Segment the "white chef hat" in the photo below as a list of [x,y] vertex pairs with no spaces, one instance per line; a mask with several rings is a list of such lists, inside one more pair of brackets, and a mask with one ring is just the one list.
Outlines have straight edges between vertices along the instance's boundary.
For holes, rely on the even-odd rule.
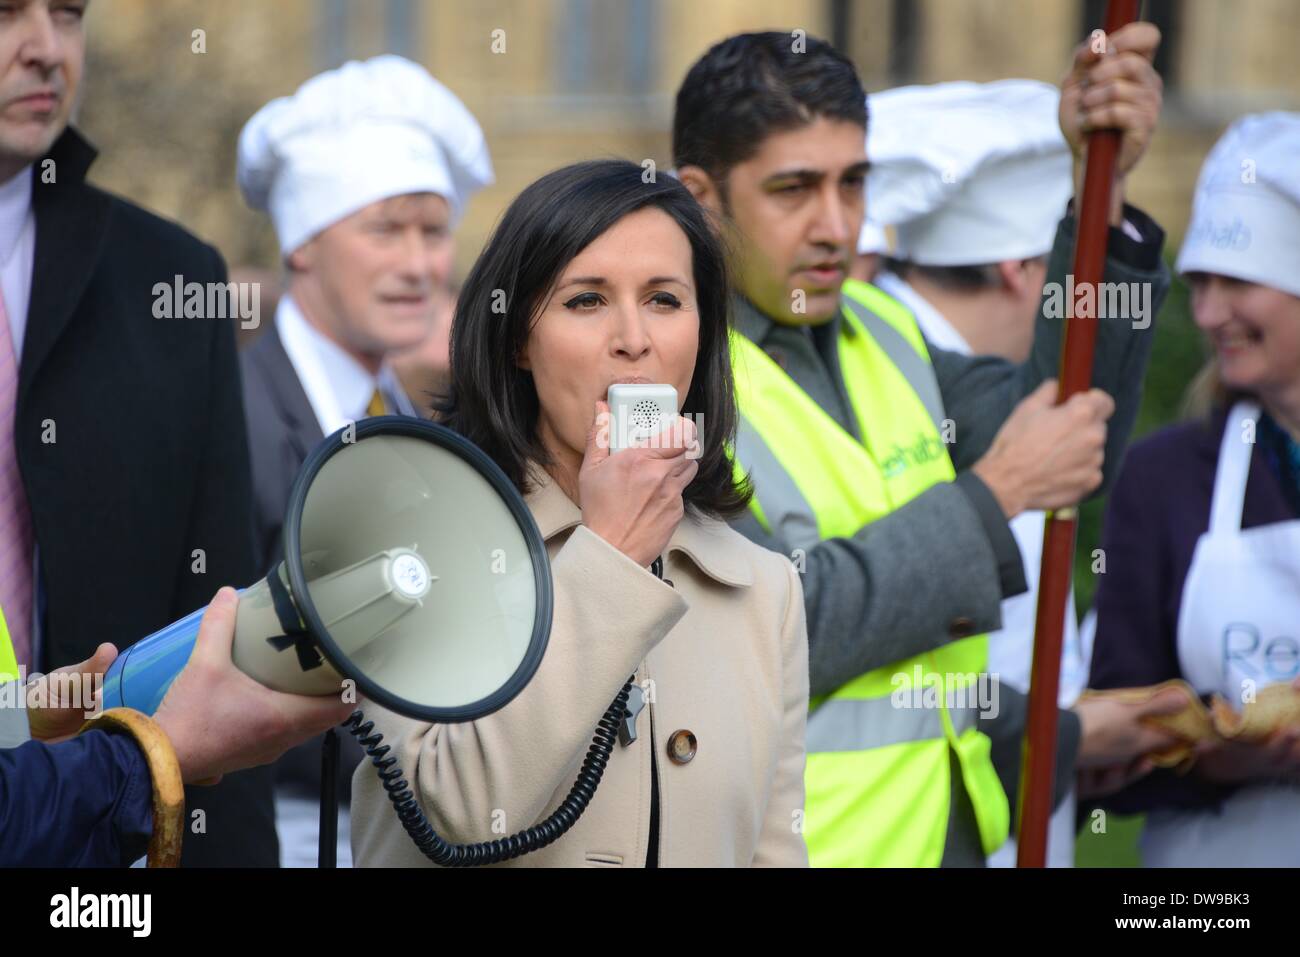
[[353,61],[306,81],[293,96],[276,99],[259,110],[245,125],[238,144],[237,178],[246,201],[254,209],[270,211],[282,252],[287,255],[327,227],[376,201],[408,193],[429,192],[445,197],[456,220],[473,193],[494,181],[493,171],[484,135],[477,121],[458,98],[420,66],[400,57],[385,54],[362,62]]
[[1073,190],[1071,154],[1058,125],[1059,90],[1038,81],[1013,79],[987,83],[957,82],[898,88],[870,95],[866,153],[871,164],[866,195],[868,223],[896,228],[894,256],[924,265],[968,265],[1034,257],[1050,251],[1058,221]]
[[857,245],[857,253],[861,255],[881,253],[887,253],[891,247],[885,228],[869,218],[864,218]]
[[1201,170],[1194,197],[1192,217],[1177,262],[1178,272],[1206,271],[1267,285],[1300,297],[1300,114],[1280,111],[1244,116],[1233,123],[1210,151]]

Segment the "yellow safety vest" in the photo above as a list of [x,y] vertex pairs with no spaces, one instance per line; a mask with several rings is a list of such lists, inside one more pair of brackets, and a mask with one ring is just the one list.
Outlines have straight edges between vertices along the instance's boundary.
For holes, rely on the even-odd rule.
[[[812,400],[761,348],[733,330],[732,355],[741,420],[735,445],[736,470],[748,472],[755,485],[753,512],[761,524],[792,548],[806,550],[824,539],[852,536],[865,525],[892,512],[929,487],[955,477],[940,431],[942,400],[923,338],[910,310],[872,285],[850,280],[844,284],[838,350],[843,377],[864,441],[859,443]],[[986,854],[998,848],[1009,836],[1009,804],[991,761],[989,738],[977,729],[976,677],[987,669],[987,636],[980,635],[940,645],[930,652],[865,673],[812,704],[807,730],[805,837],[812,866],[937,866],[942,859],[950,810],[950,752],[956,756]]]
[[0,683],[18,680],[19,672],[16,657],[5,618],[2,610],[0,610]]

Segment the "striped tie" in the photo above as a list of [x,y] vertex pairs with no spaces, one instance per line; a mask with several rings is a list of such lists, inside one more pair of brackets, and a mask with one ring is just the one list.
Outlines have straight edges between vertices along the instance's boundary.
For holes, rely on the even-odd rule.
[[17,662],[21,666],[31,666],[31,633],[33,590],[33,530],[27,497],[18,468],[14,437],[14,426],[19,370],[6,307],[0,294],[0,602]]

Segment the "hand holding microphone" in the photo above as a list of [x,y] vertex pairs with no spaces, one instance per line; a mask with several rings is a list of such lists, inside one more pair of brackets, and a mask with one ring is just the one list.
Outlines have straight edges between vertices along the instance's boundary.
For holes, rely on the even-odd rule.
[[579,475],[579,491],[584,525],[642,566],[648,567],[663,551],[684,514],[683,493],[698,473],[698,432],[693,422],[678,415],[656,435],[611,454],[609,438],[614,427],[607,402],[598,400]]

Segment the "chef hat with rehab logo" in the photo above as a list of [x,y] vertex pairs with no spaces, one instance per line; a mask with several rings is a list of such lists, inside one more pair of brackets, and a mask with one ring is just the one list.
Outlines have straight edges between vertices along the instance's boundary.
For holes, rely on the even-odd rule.
[[455,222],[472,194],[494,181],[493,171],[484,135],[475,118],[455,95],[420,66],[401,57],[386,55],[359,62],[354,61],[308,80],[292,95],[269,102],[246,123],[238,143],[237,178],[247,204],[270,213],[283,255],[287,255],[328,227],[376,201],[412,193],[431,192],[446,198]]
[[1300,297],[1300,113],[1278,111],[1244,116],[1234,122],[1207,155],[1196,186],[1191,220],[1176,264],[1179,273],[1208,272],[1267,285]]
[[895,227],[894,256],[920,265],[941,266],[971,265],[1035,257],[1048,252],[1073,189],[1071,153],[1058,125],[1059,90],[1038,81],[1012,79],[986,83],[958,82],[890,89],[868,96],[869,118],[866,151],[870,165],[866,197],[868,225]]

